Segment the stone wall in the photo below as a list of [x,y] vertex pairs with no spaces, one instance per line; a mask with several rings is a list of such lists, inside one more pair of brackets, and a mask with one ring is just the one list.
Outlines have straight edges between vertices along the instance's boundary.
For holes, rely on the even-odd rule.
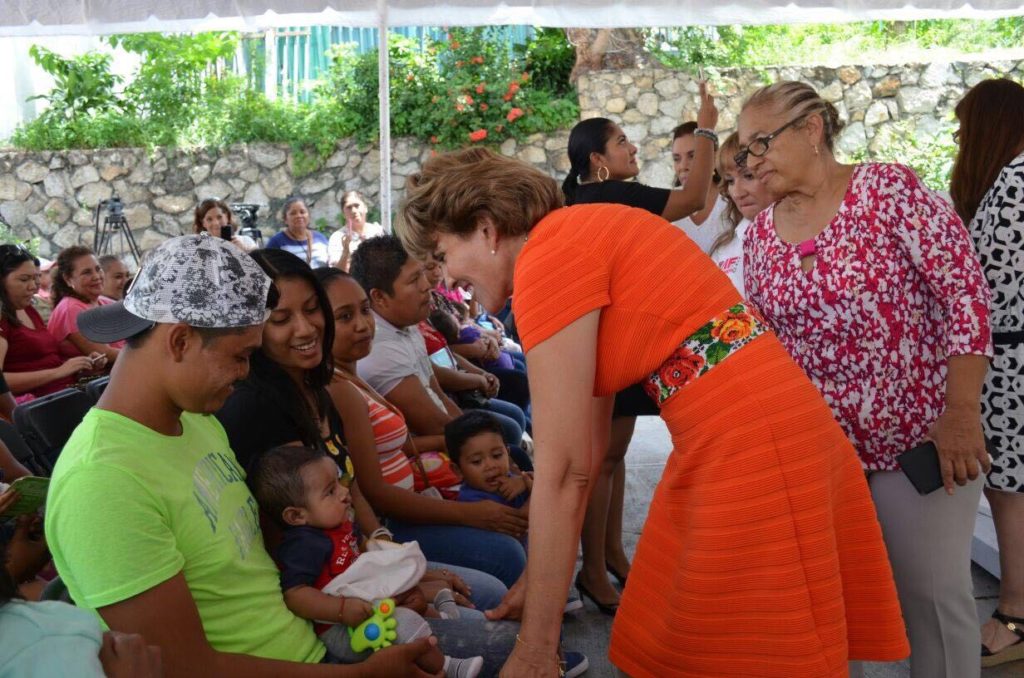
[[[39,153],[0,152],[0,213],[21,238],[40,238],[40,254],[49,257],[72,243],[92,244],[95,205],[116,193],[126,204],[126,217],[144,251],[168,237],[192,231],[192,211],[197,201],[209,197],[261,204],[260,225],[268,235],[278,228],[277,213],[285,198],[296,193],[308,198],[314,222],[338,224],[340,194],[353,188],[362,191],[374,207],[378,191],[379,151],[345,140],[321,166],[309,172],[310,160],[285,145],[256,144],[211,151],[125,149]],[[836,105],[847,124],[837,145],[847,155],[881,150],[898,134],[923,139],[952,131],[952,108],[968,88],[983,79],[1008,74],[1019,80],[1024,78],[1024,61],[978,62],[924,64],[750,69],[721,69],[712,80],[720,110],[720,132],[732,132],[744,98],[764,84],[782,79],[806,80]],[[618,121],[639,149],[642,182],[657,186],[671,185],[670,132],[678,122],[696,118],[698,83],[686,74],[658,68],[590,73],[578,81],[582,118],[606,116]],[[523,160],[561,179],[567,171],[567,131],[503,142],[500,152]],[[400,203],[405,179],[430,155],[430,147],[415,140],[396,139],[393,148],[392,181],[395,189],[394,206]]]
[[[720,69],[711,77],[720,113],[719,132],[723,137],[734,130],[742,102],[759,87],[781,80],[800,80],[812,84],[824,98],[834,103],[846,125],[837,143],[840,152],[856,156],[867,150],[881,153],[896,135],[910,134],[919,140],[953,132],[953,109],[966,90],[984,79],[1006,75],[1024,81],[1024,61],[976,62],[828,67],[787,67],[756,69]],[[640,70],[590,73],[579,80],[581,118],[606,116],[621,124],[628,137],[638,146],[641,165],[640,181],[657,186],[670,186],[673,177],[669,153],[671,131],[680,121],[695,120],[699,103],[696,79],[675,71],[653,68]]]
[[[198,201],[209,197],[264,205],[259,214],[262,231],[268,236],[279,228],[278,214],[285,199],[293,194],[305,197],[314,223],[326,223],[335,229],[339,223],[341,195],[349,189],[361,190],[374,208],[379,186],[379,150],[346,140],[339,143],[335,152],[313,171],[301,170],[311,165],[310,158],[296,153],[287,145],[256,144],[233,146],[219,151],[203,150],[191,151],[157,148],[152,154],[143,149],[121,149],[32,153],[0,152],[0,214],[20,238],[38,238],[40,255],[51,258],[62,248],[75,244],[93,245],[95,206],[116,194],[124,202],[126,218],[142,251],[148,250],[168,238],[193,231],[193,211]],[[521,142],[507,140],[500,151],[530,163],[548,173],[567,172],[565,153],[567,132],[533,136]],[[395,207],[402,197],[405,180],[430,155],[430,147],[413,139],[396,139],[393,144],[392,173]]]

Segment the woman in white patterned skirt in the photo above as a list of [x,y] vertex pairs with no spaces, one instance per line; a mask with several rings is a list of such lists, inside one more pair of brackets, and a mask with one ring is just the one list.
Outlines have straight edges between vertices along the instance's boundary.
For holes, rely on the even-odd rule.
[[996,449],[985,492],[990,504],[999,544],[1001,583],[999,603],[993,617],[982,628],[981,663],[986,667],[1024,659],[1024,87],[1010,79],[987,80],[973,87],[955,108],[960,127],[954,135],[961,147],[952,174],[951,195],[958,213],[969,227],[993,294],[991,321],[996,354],[987,377],[982,404],[985,433]]

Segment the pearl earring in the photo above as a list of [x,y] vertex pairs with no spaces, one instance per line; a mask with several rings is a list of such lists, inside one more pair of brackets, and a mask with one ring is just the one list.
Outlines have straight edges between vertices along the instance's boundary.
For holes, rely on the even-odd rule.
[[492,255],[496,255],[496,250],[492,249],[491,252]]

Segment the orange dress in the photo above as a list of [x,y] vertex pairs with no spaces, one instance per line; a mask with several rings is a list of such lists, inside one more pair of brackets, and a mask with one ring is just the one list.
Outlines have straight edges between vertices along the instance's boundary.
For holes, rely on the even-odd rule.
[[[631,676],[791,678],[847,675],[847,660],[897,661],[910,654],[884,543],[858,456],[817,391],[771,332],[757,337],[663,402],[661,412],[672,436],[673,450],[654,495],[612,632],[610,658]],[[516,263],[513,304],[519,333],[527,351],[590,311],[600,309],[595,396],[607,396],[654,373],[687,337],[742,299],[724,274],[680,230],[642,209],[599,204],[564,208],[549,215],[534,228]]]

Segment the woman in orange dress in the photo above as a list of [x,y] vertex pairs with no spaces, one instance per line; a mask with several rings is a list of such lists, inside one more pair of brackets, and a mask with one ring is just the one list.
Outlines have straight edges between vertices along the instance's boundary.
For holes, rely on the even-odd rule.
[[562,209],[557,184],[538,171],[480,148],[434,157],[409,181],[400,229],[408,248],[444,258],[449,278],[473,289],[477,300],[494,311],[515,291],[514,307],[529,366],[537,454],[530,515],[545,517],[531,524],[528,572],[490,618],[523,616],[519,640],[502,676],[558,676],[557,646],[564,599],[570,583],[589,486],[605,451],[613,393],[644,378],[672,435],[674,449],[656,491],[612,632],[611,661],[632,676],[791,678],[847,675],[849,660],[893,661],[909,654],[893,580],[872,502],[855,452],[815,388],[725,276],[683,233],[652,213],[619,205],[582,205]]

